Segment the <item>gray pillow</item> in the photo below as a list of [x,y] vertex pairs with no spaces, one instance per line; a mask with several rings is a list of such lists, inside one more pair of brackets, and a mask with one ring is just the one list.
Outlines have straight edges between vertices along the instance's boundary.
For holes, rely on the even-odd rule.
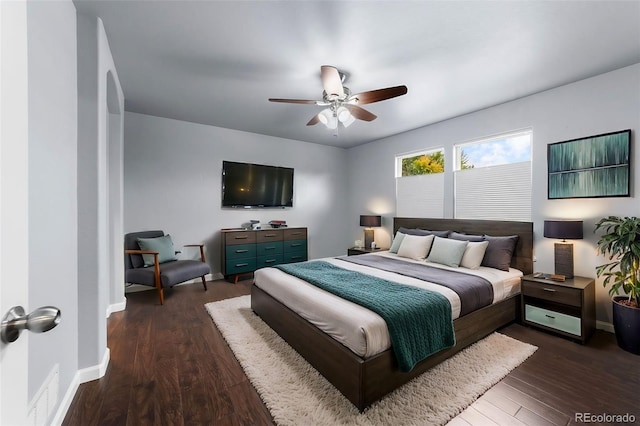
[[459,240],[475,242],[479,242],[484,241],[484,239],[483,235],[472,235],[461,233],[456,232],[452,232],[449,234],[449,238]]
[[[137,238],[138,244],[141,250],[158,252],[158,262],[161,263],[177,259],[175,253],[173,244],[170,235],[168,234],[164,236],[155,238]],[[154,265],[154,255],[148,254],[143,254],[144,264],[145,267]]]
[[435,237],[429,254],[426,260],[430,262],[438,263],[453,267],[458,267],[464,254],[468,241],[454,240],[447,238]]
[[484,240],[489,242],[483,259],[481,265],[505,271],[508,271],[510,266],[511,261],[518,239],[518,235],[496,237],[492,236],[484,235]]
[[443,231],[436,231],[420,229],[416,228],[412,229],[401,227],[397,230],[407,235],[417,235],[422,236],[433,235],[445,238],[447,237],[450,231],[447,230]]
[[392,243],[391,248],[390,246],[389,252],[393,253],[397,253],[400,246],[406,234],[402,233],[403,232],[397,231]]

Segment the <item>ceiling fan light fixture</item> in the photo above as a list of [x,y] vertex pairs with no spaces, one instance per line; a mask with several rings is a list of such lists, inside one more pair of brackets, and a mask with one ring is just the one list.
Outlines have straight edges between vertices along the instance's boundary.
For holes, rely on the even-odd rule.
[[337,116],[339,121],[343,123],[344,123],[351,117],[351,113],[350,112],[346,107],[342,106],[340,106],[337,110]]
[[349,115],[347,119],[343,121],[342,122],[342,123],[344,126],[346,128],[350,126],[356,120],[354,116],[349,113]]
[[331,108],[327,108],[322,111],[321,112],[318,116],[319,121],[323,124],[329,129],[333,129],[337,128],[338,122],[337,118],[334,114]]

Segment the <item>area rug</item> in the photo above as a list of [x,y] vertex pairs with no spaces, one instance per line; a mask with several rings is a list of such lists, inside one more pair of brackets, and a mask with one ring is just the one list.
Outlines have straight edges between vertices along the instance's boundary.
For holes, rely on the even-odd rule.
[[361,413],[336,389],[253,312],[250,307],[250,295],[206,304],[206,308],[277,424],[284,425],[433,425],[444,424],[461,412],[486,391],[535,352],[536,347],[498,333],[494,333],[433,368],[380,400]]

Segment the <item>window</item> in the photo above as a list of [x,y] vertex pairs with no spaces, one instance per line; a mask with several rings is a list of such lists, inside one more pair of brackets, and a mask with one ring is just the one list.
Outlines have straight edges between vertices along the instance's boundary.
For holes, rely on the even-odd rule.
[[396,157],[396,177],[402,177],[428,174],[443,173],[444,171],[444,149],[440,148],[435,150],[426,151],[415,153],[401,155]]
[[407,217],[444,217],[444,148],[435,149],[398,155],[396,157],[396,216]]
[[454,146],[455,164],[455,218],[466,219],[518,220],[531,221],[531,146],[532,134],[531,129],[493,137]]

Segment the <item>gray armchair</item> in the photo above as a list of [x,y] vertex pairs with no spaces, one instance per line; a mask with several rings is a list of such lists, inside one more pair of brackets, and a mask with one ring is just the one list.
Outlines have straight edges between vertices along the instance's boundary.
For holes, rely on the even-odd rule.
[[[125,282],[152,286],[157,288],[161,306],[164,302],[164,294],[163,289],[195,278],[200,277],[205,290],[207,290],[205,274],[210,273],[210,267],[205,261],[203,245],[199,244],[185,245],[185,247],[200,247],[201,261],[195,260],[174,260],[176,252],[169,256],[164,256],[161,250],[155,250],[143,249],[143,246],[148,245],[148,239],[155,241],[160,237],[167,237],[162,230],[153,230],[126,234],[124,238],[125,258]],[[169,239],[169,246],[173,251],[173,246]]]

